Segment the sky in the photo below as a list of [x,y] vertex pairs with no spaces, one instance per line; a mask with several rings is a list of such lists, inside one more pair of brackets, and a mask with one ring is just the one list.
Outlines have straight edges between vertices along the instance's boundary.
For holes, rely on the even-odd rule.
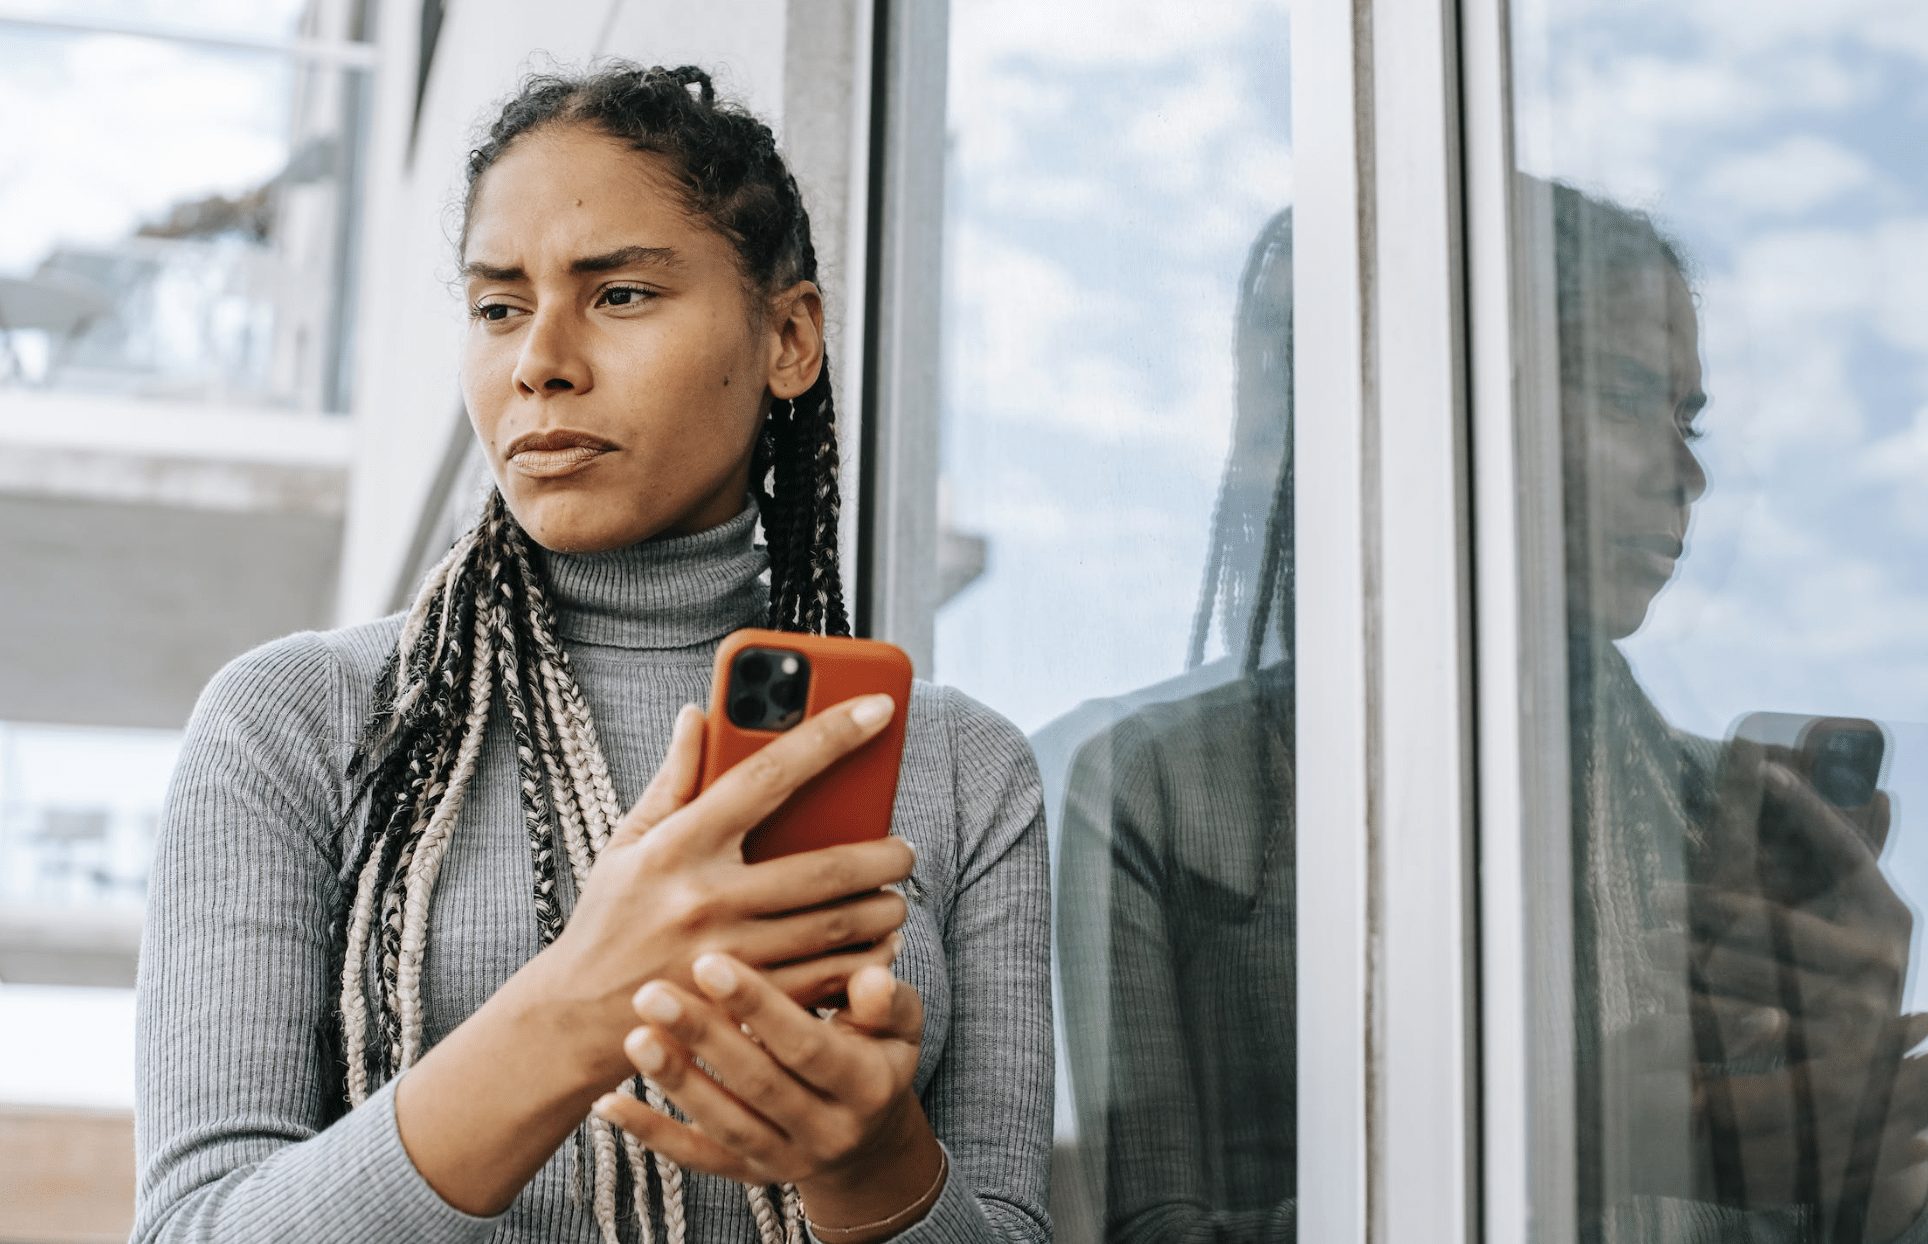
[[1256,234],[1292,197],[1286,4],[1262,0],[1189,5],[1087,1],[1047,6],[999,1],[952,6],[941,471],[951,524],[988,540],[987,572],[938,614],[935,677],[977,695],[1031,732],[1085,700],[1147,685],[1180,673],[1202,579],[1213,509],[1233,416],[1232,332],[1239,275]]

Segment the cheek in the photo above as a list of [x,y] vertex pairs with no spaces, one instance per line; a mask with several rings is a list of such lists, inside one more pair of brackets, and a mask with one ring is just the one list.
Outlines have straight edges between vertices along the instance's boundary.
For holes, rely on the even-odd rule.
[[464,348],[460,363],[459,380],[465,408],[472,425],[485,446],[493,447],[495,431],[507,403],[505,390],[509,365],[502,360],[500,351],[491,349],[488,342],[471,338]]

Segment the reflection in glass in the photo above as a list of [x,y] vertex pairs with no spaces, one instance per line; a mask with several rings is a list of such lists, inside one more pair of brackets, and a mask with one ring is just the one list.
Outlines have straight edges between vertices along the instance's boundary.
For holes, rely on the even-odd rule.
[[1064,1242],[1290,1239],[1295,1187],[1291,799],[1291,506],[1289,444],[1292,160],[1285,0],[1231,0],[1204,6],[987,0],[950,7],[939,517],[935,674],[1004,712],[1028,732],[1042,768],[1056,861],[1059,1088],[1052,1203],[1055,1238]]
[[[1576,1055],[1572,1114],[1579,1239],[1609,1242],[1928,1241],[1928,1065],[1912,1052],[1928,1032],[1913,990],[1913,913],[1928,859],[1904,815],[1925,778],[1920,694],[1928,679],[1917,619],[1928,527],[1909,519],[1912,414],[1928,407],[1928,297],[1928,249],[1892,243],[1928,219],[1928,181],[1916,161],[1877,174],[1875,159],[1921,112],[1921,45],[1851,8],[1769,6],[1742,42],[1721,5],[1604,7],[1557,2],[1516,10],[1522,178],[1518,185],[1526,288],[1546,291],[1527,359],[1557,378],[1557,416],[1563,454],[1573,913],[1570,996],[1552,988],[1533,1005],[1569,1009]],[[1597,103],[1644,101],[1606,116]]]
[[1291,216],[1282,211],[1255,241],[1241,285],[1236,336],[1237,420],[1216,515],[1189,663],[1197,668],[1215,614],[1222,620],[1227,649],[1238,655],[1236,678],[1206,690],[1141,707],[1079,747],[1066,787],[1058,887],[1063,991],[1085,1177],[1103,1193],[1105,1240],[1124,1242],[1282,1241],[1296,1239],[1296,1070],[1291,758],[1293,754],[1291,380]]

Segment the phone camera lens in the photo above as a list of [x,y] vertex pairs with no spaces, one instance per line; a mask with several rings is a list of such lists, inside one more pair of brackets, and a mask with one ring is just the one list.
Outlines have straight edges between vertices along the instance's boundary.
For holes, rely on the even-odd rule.
[[731,721],[740,727],[751,728],[759,727],[763,723],[765,706],[761,696],[754,694],[737,695],[731,699],[729,708]]
[[772,668],[769,658],[761,653],[753,652],[740,658],[737,667],[738,677],[743,682],[751,684],[763,684],[769,680]]
[[806,692],[806,686],[802,678],[786,677],[772,683],[769,689],[770,699],[780,708],[788,712],[794,712],[803,708]]

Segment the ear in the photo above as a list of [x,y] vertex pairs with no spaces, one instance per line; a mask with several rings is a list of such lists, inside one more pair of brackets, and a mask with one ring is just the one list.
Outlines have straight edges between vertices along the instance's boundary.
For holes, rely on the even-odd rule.
[[792,399],[806,392],[815,384],[822,367],[824,350],[822,295],[813,281],[801,281],[773,297],[769,322],[773,348],[766,383],[770,392],[778,399]]

